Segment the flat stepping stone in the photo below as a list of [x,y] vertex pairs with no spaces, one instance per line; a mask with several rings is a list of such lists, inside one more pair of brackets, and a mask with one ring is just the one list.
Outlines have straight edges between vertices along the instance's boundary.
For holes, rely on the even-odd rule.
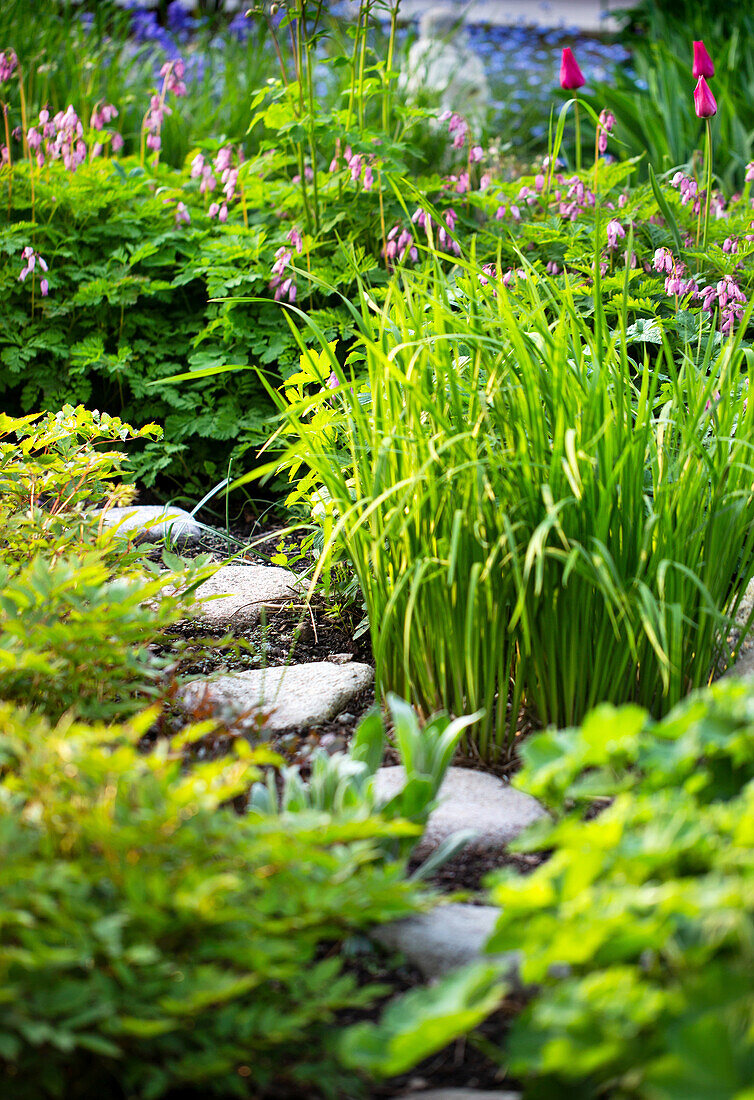
[[[530,824],[546,816],[546,811],[536,799],[489,774],[458,767],[449,767],[439,792],[437,808],[430,814],[425,832],[414,852],[416,858],[422,859],[438,848],[445,839],[461,830],[475,830],[478,835],[467,844],[464,852],[487,853],[504,848]],[[375,791],[379,801],[387,801],[402,789],[405,783],[405,772],[402,766],[380,768],[375,778]]]
[[113,507],[95,514],[101,515],[104,528],[117,527],[116,535],[141,541],[158,542],[166,540],[185,545],[196,543],[202,535],[202,528],[189,513],[180,508],[168,506],[134,505],[133,506]]
[[[754,629],[744,642],[737,656],[736,662],[724,672],[722,678],[749,678],[754,676]],[[743,626],[751,612],[754,601],[754,579],[749,584],[744,594],[736,616],[736,622]],[[732,644],[730,637],[728,642]]]
[[[548,0],[534,4],[531,0],[474,0],[473,4],[458,0],[422,0],[403,0],[400,10],[401,21],[419,18],[426,10],[444,6],[458,16],[459,21],[474,24],[488,24],[494,26],[529,26],[544,30],[551,28],[566,29],[594,33],[614,33],[620,29],[620,24],[608,10],[603,0]],[[634,0],[628,0],[619,7],[628,8],[632,6]]]
[[397,1096],[394,1100],[521,1100],[521,1094],[510,1091],[490,1090],[477,1090],[469,1088],[442,1088],[429,1090],[407,1092]]
[[315,726],[331,719],[345,709],[353,698],[372,684],[374,672],[370,666],[353,662],[347,665],[338,665],[327,662],[312,663],[247,671],[210,681],[198,680],[185,685],[178,693],[179,699],[190,708],[202,700],[208,701],[219,710],[229,710],[236,717],[243,715],[240,725],[257,726],[259,715],[267,715],[261,728],[272,732],[290,728]]
[[[370,935],[388,949],[401,951],[428,979],[438,978],[457,968],[480,959],[484,946],[492,933],[500,915],[500,910],[492,906],[477,906],[460,903],[448,903],[436,907],[429,912],[379,926],[371,930]],[[498,956],[510,964],[511,970],[515,969],[515,953]]]
[[304,593],[298,577],[289,570],[274,566],[261,565],[239,566],[222,566],[205,582],[198,587],[196,594],[197,602],[192,610],[203,620],[216,626],[221,627],[245,629],[256,624],[259,620],[263,609],[274,610],[296,598],[301,599]]
[[408,1092],[398,1095],[394,1100],[521,1100],[521,1094],[510,1091],[490,1090],[477,1090],[469,1088],[442,1088],[429,1090]]

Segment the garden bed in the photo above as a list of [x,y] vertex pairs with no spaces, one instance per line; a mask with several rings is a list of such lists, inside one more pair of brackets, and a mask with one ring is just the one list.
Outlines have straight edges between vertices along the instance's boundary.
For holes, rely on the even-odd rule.
[[[518,1086],[532,1096],[745,1100],[754,1072],[751,1026],[754,696],[747,682],[709,682],[734,664],[754,620],[754,404],[749,400],[754,351],[754,135],[750,14],[724,14],[706,30],[647,6],[629,70],[610,48],[511,31],[432,44],[401,37],[397,7],[361,2],[355,22],[332,21],[318,0],[293,0],[211,28],[169,4],[168,24],[99,4],[89,19],[55,6],[32,22],[15,2],[0,17],[0,33],[17,33],[17,53],[0,38],[0,94],[8,123],[0,165],[1,232],[0,615],[0,1089],[18,1100],[181,1096],[396,1096],[436,1085]],[[463,58],[469,109],[411,81],[434,49]],[[131,526],[134,476],[167,543],[149,550]],[[224,512],[237,519],[221,531],[160,510],[167,494],[203,518]],[[413,939],[417,971],[372,945]],[[267,527],[272,503],[290,531]],[[473,101],[487,81],[491,109]]]

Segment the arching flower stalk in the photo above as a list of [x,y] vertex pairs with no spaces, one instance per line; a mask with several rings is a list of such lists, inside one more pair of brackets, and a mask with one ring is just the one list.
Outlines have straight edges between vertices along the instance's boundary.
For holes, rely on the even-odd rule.
[[172,92],[177,98],[186,94],[186,86],[183,80],[185,73],[185,66],[182,59],[178,58],[163,65],[160,71],[163,81],[160,95],[152,95],[149,107],[142,121],[140,159],[142,167],[145,161],[145,149],[148,148],[155,152],[154,167],[158,165],[161,146],[161,128],[164,117],[172,112],[166,101],[167,93]]

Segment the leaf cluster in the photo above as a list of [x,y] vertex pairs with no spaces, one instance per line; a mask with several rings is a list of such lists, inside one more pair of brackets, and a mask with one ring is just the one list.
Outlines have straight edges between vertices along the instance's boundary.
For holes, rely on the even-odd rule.
[[[689,698],[658,724],[637,708],[598,707],[578,730],[537,734],[522,747],[525,767],[516,783],[545,799],[557,817],[521,842],[523,850],[552,850],[551,858],[526,879],[507,874],[498,878],[491,895],[503,912],[487,949],[498,952],[514,944],[521,953],[521,978],[532,986],[533,1000],[514,1025],[508,1054],[512,1072],[526,1076],[528,1096],[595,1097],[601,1095],[669,1100],[694,1097],[748,1097],[754,1068],[752,973],[752,904],[754,897],[754,716],[751,687],[744,682],[726,682]],[[595,798],[603,811],[594,817]]]
[[28,703],[55,719],[70,707],[83,717],[123,716],[143,706],[146,698],[157,694],[166,663],[153,654],[154,643],[184,614],[194,588],[207,573],[204,562],[158,571],[121,537],[103,529],[103,513],[115,503],[127,503],[133,490],[119,483],[127,458],[120,448],[130,440],[160,435],[154,424],[136,431],[118,419],[66,405],[59,413],[18,418],[0,416],[0,676],[0,698]]
[[382,988],[358,988],[331,946],[373,923],[404,916],[417,908],[418,892],[405,881],[403,862],[386,859],[379,843],[406,832],[407,826],[377,818],[354,820],[313,811],[270,817],[236,814],[229,803],[247,790],[271,755],[239,742],[231,757],[184,770],[182,754],[163,745],[146,756],[135,746],[154,715],[144,714],[130,726],[88,726],[67,717],[55,726],[5,704],[0,715],[0,1073],[3,1093],[25,1100],[42,1097],[84,1100],[92,1095],[152,1100],[163,1095],[242,1097],[340,1094],[349,1079],[334,1057],[336,1013],[370,1003]]

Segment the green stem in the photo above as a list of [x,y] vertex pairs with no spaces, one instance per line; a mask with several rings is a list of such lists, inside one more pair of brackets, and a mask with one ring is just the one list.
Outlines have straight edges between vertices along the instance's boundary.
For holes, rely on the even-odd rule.
[[581,170],[581,150],[580,127],[580,121],[578,100],[577,93],[574,92],[575,131],[575,159],[576,171],[578,174]]
[[[314,221],[315,232],[319,234],[320,220],[317,168],[316,144],[314,134],[315,105],[313,79],[313,67],[311,53],[311,43],[308,37],[305,43],[307,86],[309,104],[308,127],[308,135],[311,164],[313,175],[312,185]],[[321,12],[322,3],[320,2],[317,8],[313,34],[315,35]]]
[[10,223],[12,204],[12,191],[13,173],[9,126],[8,117],[8,105],[4,102],[0,105],[3,112],[7,153],[8,159],[8,220]]
[[593,190],[596,198],[598,188],[598,175],[599,153],[599,146],[600,130],[599,125],[596,132],[595,141],[594,166],[594,173]]
[[705,214],[704,219],[703,248],[706,251],[707,244],[709,216],[711,200],[712,174],[712,152],[711,129],[711,123],[709,118],[705,119],[706,127],[706,146],[705,150],[706,170]]
[[271,36],[281,72],[283,82],[287,89],[289,82],[278,40],[275,31],[275,27],[270,18],[266,14],[268,29]]
[[350,126],[353,109],[354,105],[357,76],[357,61],[359,54],[360,41],[362,30],[362,21],[364,17],[364,6],[362,1],[359,10],[354,38],[354,43],[351,61],[351,83],[349,91],[349,98],[346,117],[345,131],[347,131]]
[[364,32],[362,37],[359,64],[359,91],[358,95],[359,117],[359,124],[362,132],[364,128],[364,76],[366,64],[367,37],[369,18],[371,13],[369,0],[364,0],[365,6]]
[[[293,22],[289,24],[289,32],[294,61],[299,103],[299,120],[304,124],[305,109],[302,64],[303,60],[302,47],[303,40],[302,27],[306,17],[306,0],[299,0],[299,6],[295,23],[295,34]],[[311,213],[306,184],[304,148],[299,140],[297,147],[298,163],[307,232],[312,234],[312,224]]]
[[383,131],[387,133],[389,123],[390,105],[390,74],[392,70],[394,54],[394,48],[397,30],[397,21],[401,0],[396,0],[391,12],[391,18],[388,49],[386,65],[386,71],[385,88],[383,96]]

